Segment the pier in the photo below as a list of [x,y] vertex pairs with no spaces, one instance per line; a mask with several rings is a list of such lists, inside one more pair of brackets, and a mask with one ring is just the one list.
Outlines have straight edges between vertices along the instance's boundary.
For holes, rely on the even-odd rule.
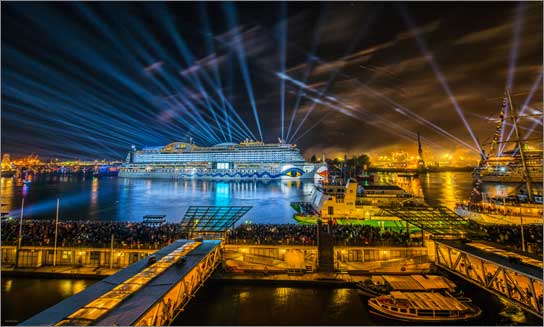
[[[220,264],[227,271],[242,273],[259,273],[263,276],[282,274],[289,276],[298,276],[306,282],[311,282],[315,278],[327,276],[340,282],[343,278],[333,278],[339,274],[352,275],[358,281],[356,276],[382,272],[392,273],[429,272],[430,266],[426,248],[418,247],[334,247],[334,264],[336,268],[332,275],[314,273],[318,270],[318,246],[242,245],[223,244],[220,240],[205,240],[201,243],[188,240],[179,240],[154,253],[157,263],[149,266],[148,259],[142,259],[126,267],[73,296],[24,321],[21,325],[166,325],[172,322]],[[186,247],[181,256],[186,258],[180,265],[175,252]],[[51,250],[35,248],[22,250],[38,252]],[[168,259],[168,263],[161,264],[162,259]],[[119,269],[128,261],[120,263]],[[399,265],[398,261],[403,261],[405,265]],[[94,252],[89,249],[80,252]],[[107,249],[93,249],[98,252]],[[69,261],[60,264],[70,265]],[[154,268],[158,264],[160,269]]]
[[[319,246],[283,245],[227,244],[220,240],[208,240],[184,253],[186,261],[179,265],[174,262],[152,276],[146,275],[148,260],[142,259],[129,265],[129,261],[119,261],[119,271],[92,286],[25,321],[22,325],[87,325],[91,324],[106,325],[165,325],[177,317],[196,292],[218,267],[232,280],[260,280],[277,283],[283,280],[291,283],[318,284],[324,281],[333,281],[340,286],[358,282],[365,276],[377,274],[414,274],[429,273],[435,266],[444,269],[501,297],[537,316],[542,317],[542,269],[533,265],[540,264],[528,258],[520,258],[521,262],[514,262],[507,257],[491,253],[477,242],[472,245],[448,240],[427,241],[425,247],[389,247],[333,246],[333,269],[320,270]],[[186,244],[200,244],[189,240],[179,240],[154,253],[158,263]],[[34,253],[51,250],[34,247]],[[73,264],[69,262],[61,262],[65,267]],[[143,273],[147,281],[139,279]],[[97,253],[108,249],[95,249]],[[97,264],[107,265],[107,260]]]
[[184,307],[204,282],[211,274],[219,263],[219,247],[220,241],[205,241],[198,243],[186,240],[179,240],[155,253],[156,263],[149,265],[147,260],[142,260],[93,285],[85,290],[26,320],[20,325],[148,325],[168,325]]
[[[370,275],[427,274],[436,267],[446,270],[503,298],[537,316],[542,317],[542,262],[490,246],[483,241],[467,242],[465,237],[469,231],[467,223],[452,211],[441,208],[391,209],[403,220],[425,232],[420,243],[408,243],[396,234],[378,239],[381,246],[373,244],[351,244],[350,238],[343,237],[343,242],[334,239],[346,233],[359,233],[358,238],[372,237],[373,230],[319,224],[313,227],[246,226],[239,229],[233,228],[235,224],[251,207],[190,207],[181,223],[180,233],[197,238],[176,240],[160,249],[135,243],[141,248],[126,248],[61,247],[55,248],[48,246],[23,246],[19,249],[18,266],[14,269],[17,246],[2,246],[3,273],[22,274],[39,273],[57,275],[62,274],[62,269],[78,269],[96,277],[109,276],[96,284],[25,321],[23,325],[162,325],[171,323],[183,310],[185,306],[217,268],[222,267],[218,278],[247,281],[258,280],[276,283],[286,282],[310,284],[354,285]],[[213,239],[199,241],[203,234]]]
[[539,2],[458,3],[355,1],[308,3],[283,1],[254,3],[244,1],[184,2],[2,2],[2,79],[0,191],[0,253],[1,299],[0,326],[314,326],[441,325],[544,326],[544,207],[543,70],[544,13]]
[[[20,248],[18,267],[23,268],[62,267],[83,267],[94,268],[96,271],[100,269],[122,269],[140,260],[157,251],[159,248],[114,248],[74,247],[57,247],[55,261],[55,248],[52,246],[24,246]],[[2,271],[9,270],[11,265],[15,266],[17,247],[13,245],[2,245],[1,252]]]

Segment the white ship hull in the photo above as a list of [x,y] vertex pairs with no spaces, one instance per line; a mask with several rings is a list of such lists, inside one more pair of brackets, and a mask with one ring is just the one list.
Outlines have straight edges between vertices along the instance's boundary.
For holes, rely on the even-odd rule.
[[[458,215],[474,221],[478,223],[488,224],[511,225],[519,225],[521,222],[520,216],[508,215],[493,214],[471,211],[464,209],[460,208],[456,208],[455,211]],[[523,224],[542,224],[544,219],[537,217],[522,216]]]
[[[475,176],[483,182],[492,183],[498,183],[502,184],[507,183],[517,183],[515,184],[525,183],[525,179],[523,176],[515,175],[484,175],[480,176]],[[531,177],[532,180],[537,182],[537,185],[541,183],[543,177],[541,173],[540,175],[532,176]]]
[[[131,178],[175,179],[191,179],[214,180],[294,180],[309,179],[314,180],[323,178],[320,174],[326,169],[326,165],[320,164],[306,165],[300,167],[292,166],[282,171],[268,171],[264,170],[260,171],[228,170],[186,170],[162,169],[142,170],[138,171],[134,169],[129,170],[121,168],[118,177]],[[292,170],[293,168],[301,171],[300,176],[289,176],[286,172]]]
[[200,147],[189,143],[175,142],[164,146],[144,148],[138,151],[134,146],[127,156],[125,164],[120,168],[118,177],[133,178],[191,179],[226,180],[279,180],[320,179],[327,175],[327,165],[323,163],[307,163],[295,145],[282,143],[274,144],[268,144],[246,140],[240,144],[224,143],[209,147]]

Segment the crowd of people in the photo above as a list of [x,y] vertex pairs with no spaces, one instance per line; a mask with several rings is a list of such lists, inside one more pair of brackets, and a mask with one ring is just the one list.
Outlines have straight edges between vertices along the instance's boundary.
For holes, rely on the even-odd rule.
[[[182,234],[179,224],[167,223],[154,227],[138,222],[69,221],[58,222],[57,247],[110,247],[113,238],[114,248],[159,248],[169,244],[176,240],[188,236]],[[227,232],[225,241],[232,244],[295,245],[317,245],[317,227],[313,225],[281,224],[242,224],[232,229]],[[407,245],[408,238],[405,233],[370,226],[352,225],[332,225],[330,229],[330,234],[334,243],[338,245],[366,246],[393,245]],[[28,220],[23,223],[22,246],[53,246],[55,237],[55,222],[50,220]],[[2,222],[1,229],[1,240],[4,245],[17,245],[19,230],[19,220],[7,220]]]
[[[179,224],[173,224],[167,223],[153,228],[143,223],[125,222],[81,221],[62,221],[58,223],[57,246],[62,247],[110,247],[113,238],[115,248],[158,248],[167,245],[180,238]],[[23,223],[22,238],[22,245],[47,246],[53,246],[55,237],[55,221],[45,220],[28,220]],[[3,244],[10,245],[17,244],[19,232],[19,220],[6,220],[1,223],[1,239]]]
[[475,212],[502,216],[500,215],[512,216],[521,217],[519,216],[530,217],[542,217],[543,213],[543,209],[537,210],[524,210],[522,213],[519,208],[523,207],[507,206],[499,204],[482,202],[477,203],[460,203],[456,204],[456,208],[465,210],[469,210]]
[[409,245],[410,238],[405,231],[396,231],[387,227],[383,229],[383,228],[366,225],[334,225],[332,228],[332,235],[336,245],[357,246],[402,246]]
[[[259,244],[268,245],[272,244],[295,245],[317,245],[317,229],[315,225],[273,224],[245,224],[237,227],[227,233],[227,242],[234,244]],[[331,225],[329,233],[332,237],[333,242],[337,245],[364,246],[403,246],[408,244],[409,237],[403,232],[398,232],[385,228],[383,230],[377,227],[358,225]]]
[[[484,240],[502,245],[509,248],[517,250],[522,250],[522,245],[521,226],[517,225],[479,224],[475,222],[471,221],[469,227],[471,231],[478,232]],[[536,224],[524,225],[523,232],[523,237],[526,246],[526,250],[535,254],[542,255],[543,237],[543,232],[542,225]]]
[[[178,239],[188,237],[180,230],[180,224],[168,223],[153,227],[141,222],[68,221],[60,221],[58,225],[57,247],[110,247],[113,238],[115,248],[159,248],[169,244]],[[225,241],[232,244],[293,245],[317,245],[318,234],[316,225],[278,224],[243,224],[227,231]],[[365,225],[330,225],[328,233],[335,245],[356,246],[411,246],[410,237],[405,232]],[[518,250],[522,250],[521,231],[520,225],[483,225],[471,221],[469,228],[481,239]],[[23,223],[22,240],[22,245],[47,246],[53,246],[55,237],[55,222],[50,220],[28,220]],[[541,225],[524,225],[524,238],[527,251],[542,255],[543,230]],[[4,220],[1,225],[1,242],[6,245],[13,245],[17,244],[19,232],[19,220]]]
[[273,244],[294,245],[317,245],[317,230],[315,225],[276,224],[243,224],[227,232],[226,242],[233,244],[258,244],[269,245]]

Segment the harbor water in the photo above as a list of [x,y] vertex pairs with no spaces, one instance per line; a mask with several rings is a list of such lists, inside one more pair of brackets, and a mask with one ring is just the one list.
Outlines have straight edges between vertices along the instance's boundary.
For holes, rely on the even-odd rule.
[[[367,302],[369,297],[359,295],[358,290],[345,288],[317,287],[283,287],[267,285],[243,285],[218,282],[214,281],[206,285],[172,325],[296,325],[307,326],[340,325],[349,326],[410,325],[414,323],[394,321],[376,317],[369,313]],[[476,305],[483,309],[482,315],[475,320],[464,322],[456,322],[449,325],[479,325],[483,326],[504,325],[541,325],[542,321],[531,315],[520,312],[509,312],[509,308],[496,297],[492,296],[487,292],[465,282],[455,279],[456,284],[460,284]]]
[[[42,175],[34,178],[30,184],[23,184],[21,180],[10,178],[1,178],[2,212],[8,212],[14,217],[19,217],[22,197],[25,198],[24,219],[55,219],[56,199],[60,197],[60,220],[140,221],[145,214],[165,214],[168,222],[178,222],[190,205],[235,206],[253,206],[241,222],[266,223],[276,224],[295,223],[292,217],[294,212],[290,205],[291,202],[309,200],[315,188],[313,182],[301,181],[214,181],[192,180],[136,179],[110,177],[98,178],[80,178],[73,176]],[[423,175],[420,179],[399,177],[391,173],[381,173],[377,175],[377,183],[394,183],[419,196],[423,196],[430,205],[445,205],[451,208],[457,203],[470,195],[472,181],[470,172],[442,172]]]
[[[298,325],[364,325],[368,326],[379,325],[412,325],[408,323],[380,319],[369,314],[367,304],[368,297],[360,296],[355,289],[325,287],[285,287],[273,285],[246,285],[209,280],[172,325]],[[7,277],[2,279],[2,325],[14,325],[74,294],[81,291],[96,281],[89,280],[18,278]],[[463,324],[487,326],[500,325],[542,325],[542,321],[531,315],[515,310],[487,292],[461,280],[454,280],[475,303],[483,309],[482,316],[477,319]]]

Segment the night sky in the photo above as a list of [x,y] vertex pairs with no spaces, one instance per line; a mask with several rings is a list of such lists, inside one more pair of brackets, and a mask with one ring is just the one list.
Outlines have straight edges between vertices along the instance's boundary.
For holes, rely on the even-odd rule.
[[[477,139],[484,144],[489,142],[494,131],[505,86],[511,87],[515,108],[527,114],[542,110],[542,2],[382,3],[378,2],[220,3],[111,3],[2,3],[2,69],[1,138],[2,152],[18,156],[35,152],[43,157],[94,159],[100,158],[123,159],[132,144],[142,147],[192,139],[201,146],[253,138],[275,143],[281,137],[300,146],[307,157],[324,152],[329,156],[360,153],[381,153],[401,148],[415,152],[416,132],[420,130],[424,147],[437,153],[458,150],[478,155]],[[522,134],[542,140],[542,120],[521,119]],[[508,126],[503,134],[505,140],[511,130]]]

